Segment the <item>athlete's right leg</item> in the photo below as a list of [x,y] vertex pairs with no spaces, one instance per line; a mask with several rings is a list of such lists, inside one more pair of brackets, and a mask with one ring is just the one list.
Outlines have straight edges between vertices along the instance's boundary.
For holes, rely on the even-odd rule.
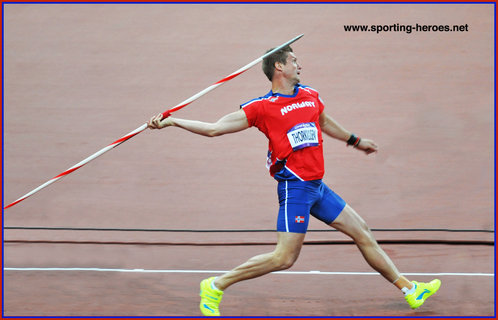
[[277,232],[278,240],[277,245],[274,251],[269,253],[259,255],[251,258],[246,262],[217,278],[214,283],[219,290],[224,290],[233,284],[241,281],[258,277],[274,271],[284,270],[290,268],[298,258],[304,240],[305,234],[303,233]]
[[280,207],[277,222],[277,245],[274,251],[256,256],[228,272],[216,278],[214,277],[201,281],[201,302],[200,307],[203,314],[216,316],[220,316],[219,306],[225,289],[238,282],[258,277],[274,271],[284,270],[291,267],[298,258],[303,243],[309,220],[309,214],[310,206],[307,200],[309,198],[306,183],[302,183],[293,181],[284,181],[278,183],[278,191]]
[[219,307],[223,295],[223,291],[231,285],[241,281],[261,276],[270,272],[286,269],[292,266],[297,259],[301,249],[305,234],[303,233],[278,232],[278,240],[276,248],[273,252],[256,256],[250,259],[245,263],[222,275],[217,278],[213,277],[203,280],[200,286],[201,290],[200,294],[201,298],[200,307],[202,313],[206,316],[220,316]]

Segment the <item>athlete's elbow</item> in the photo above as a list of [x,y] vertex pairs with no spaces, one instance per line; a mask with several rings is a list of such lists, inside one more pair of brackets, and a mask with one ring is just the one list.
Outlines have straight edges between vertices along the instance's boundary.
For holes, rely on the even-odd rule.
[[216,137],[222,134],[218,133],[220,132],[214,131],[209,131],[204,135],[207,137],[211,138]]
[[210,125],[206,133],[206,136],[211,137],[215,137],[220,136],[226,133],[226,128],[219,123],[218,122]]
[[209,130],[207,130],[205,135],[208,137],[213,137],[222,136],[220,135],[224,134],[222,130],[216,126],[211,127],[213,128],[209,128]]

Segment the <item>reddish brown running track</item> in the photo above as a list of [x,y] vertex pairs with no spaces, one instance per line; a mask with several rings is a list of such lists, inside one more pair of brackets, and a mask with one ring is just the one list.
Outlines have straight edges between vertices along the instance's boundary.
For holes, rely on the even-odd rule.
[[[9,203],[133,129],[261,55],[267,49],[302,33],[306,35],[293,46],[303,67],[302,82],[319,90],[329,113],[348,129],[377,141],[380,153],[367,157],[331,139],[325,140],[326,182],[341,195],[376,229],[412,228],[417,229],[494,230],[494,109],[493,50],[494,8],[492,4],[18,4],[7,3],[4,8],[4,202]],[[146,131],[78,171],[4,212],[4,227],[49,227],[146,229],[274,229],[277,207],[276,186],[265,170],[266,138],[255,129],[214,139],[199,137],[174,128],[161,131]],[[5,229],[4,236],[3,316],[198,316],[198,284],[201,279],[237,265],[253,255],[270,251],[276,236],[270,233],[193,233],[27,230]],[[383,244],[384,248],[408,278],[424,281],[438,276],[444,282],[440,291],[417,311],[409,310],[401,294],[368,267],[352,244],[305,245],[299,261],[287,273],[270,275],[235,285],[227,291],[222,304],[223,316],[491,316],[495,315],[494,246],[476,244],[495,241],[493,232],[374,232],[380,240],[417,240],[418,244]],[[212,121],[238,108],[239,104],[269,91],[269,84],[258,66],[175,114],[182,117]],[[344,25],[397,25],[467,25],[467,32],[345,32]],[[309,233],[308,241],[346,240],[336,233]],[[443,244],[441,240],[460,241],[460,245]],[[310,229],[326,228],[313,220]],[[438,244],[423,243],[419,240],[437,240]]]

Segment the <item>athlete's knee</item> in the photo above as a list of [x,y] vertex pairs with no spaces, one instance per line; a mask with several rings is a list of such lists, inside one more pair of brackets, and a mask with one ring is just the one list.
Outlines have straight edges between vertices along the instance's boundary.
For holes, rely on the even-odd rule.
[[330,225],[333,227],[341,231],[353,239],[354,242],[359,246],[366,246],[377,245],[377,241],[375,239],[373,234],[364,219],[360,216],[350,207],[346,206],[343,211],[335,221]]
[[357,227],[357,229],[353,237],[354,240],[357,245],[375,245],[378,243],[377,242],[373,234],[367,224],[363,221],[359,221]]
[[293,266],[293,265],[297,259],[299,254],[297,253],[289,253],[285,252],[285,253],[274,252],[273,257],[273,263],[276,270],[283,270],[288,269]]
[[361,232],[360,235],[355,241],[357,244],[357,245],[370,246],[378,246],[378,244],[373,234],[370,230],[371,229],[366,229]]

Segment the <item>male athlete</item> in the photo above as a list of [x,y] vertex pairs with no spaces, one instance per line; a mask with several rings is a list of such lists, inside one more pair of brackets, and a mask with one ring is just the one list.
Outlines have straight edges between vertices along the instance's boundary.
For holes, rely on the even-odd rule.
[[280,206],[277,221],[277,243],[275,251],[253,257],[243,264],[220,276],[206,279],[201,282],[201,295],[200,309],[205,316],[220,316],[219,307],[224,290],[235,283],[264,275],[271,272],[290,268],[298,258],[308,226],[310,214],[316,218],[351,237],[355,242],[368,264],[403,292],[410,307],[414,309],[420,307],[426,299],[439,289],[441,281],[436,279],[428,283],[411,282],[399,272],[389,257],[380,247],[363,219],[321,180],[324,174],[324,164],[322,144],[322,132],[331,137],[343,141],[357,149],[369,154],[377,152],[378,147],[372,140],[360,138],[345,129],[331,117],[324,112],[324,104],[316,90],[300,84],[300,74],[301,68],[291,47],[288,46],[263,59],[263,70],[272,84],[271,91],[264,96],[250,101],[242,105],[240,110],[224,116],[215,123],[209,123],[168,117],[164,118],[161,114],[151,118],[148,124],[151,129],[159,129],[170,126],[176,126],[197,134],[212,137],[241,131],[255,125],[269,140],[269,145],[267,165],[270,173],[278,182],[278,194]]

